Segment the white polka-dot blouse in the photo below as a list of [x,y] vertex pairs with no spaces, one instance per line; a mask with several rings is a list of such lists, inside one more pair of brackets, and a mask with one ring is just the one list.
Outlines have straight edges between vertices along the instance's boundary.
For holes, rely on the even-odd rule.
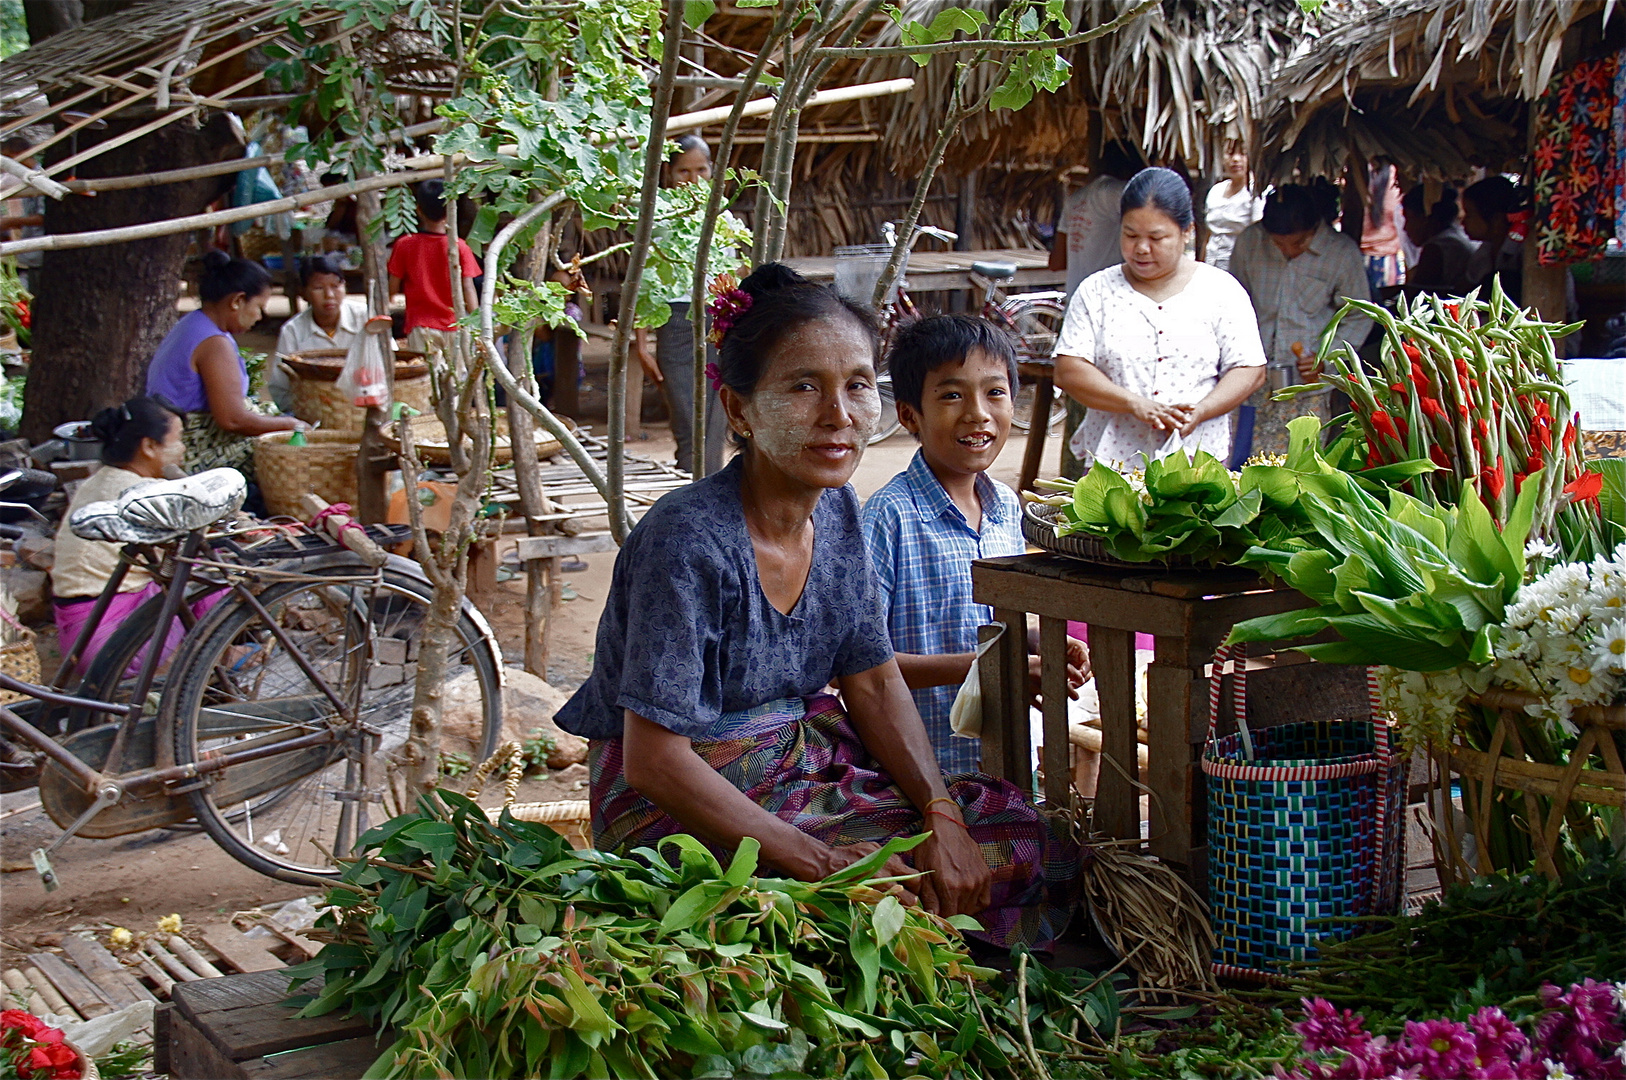
[[[1163,404],[1197,404],[1211,392],[1223,374],[1234,367],[1264,366],[1266,361],[1253,308],[1246,291],[1230,274],[1199,262],[1183,291],[1158,303],[1133,288],[1120,265],[1093,274],[1074,291],[1054,353],[1089,360],[1117,386]],[[1229,456],[1231,423],[1228,414],[1208,419],[1182,440],[1177,433],[1159,431],[1132,416],[1091,408],[1071,440],[1072,453],[1087,466],[1097,459],[1116,469],[1135,469],[1176,449],[1203,450],[1224,461]]]

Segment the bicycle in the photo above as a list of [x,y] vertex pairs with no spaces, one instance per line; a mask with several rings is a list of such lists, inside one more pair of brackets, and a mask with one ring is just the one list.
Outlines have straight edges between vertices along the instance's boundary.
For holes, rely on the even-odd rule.
[[[406,539],[403,527],[325,524],[323,533],[301,523],[231,521],[247,487],[235,470],[215,470],[194,477],[138,485],[116,501],[81,507],[69,524],[81,537],[122,543],[120,559],[89,618],[47,686],[0,674],[0,689],[29,698],[0,707],[0,776],[7,791],[36,785],[44,811],[63,832],[33,858],[47,891],[58,885],[49,857],[70,837],[103,838],[167,828],[200,828],[237,860],[269,877],[308,885],[332,881],[379,807],[388,817],[407,808],[389,773],[409,733],[416,667],[444,648],[445,684],[467,682],[479,694],[477,754],[490,756],[501,731],[501,651],[480,612],[465,601],[448,643],[431,642],[424,631],[434,590],[417,565],[379,547]],[[130,569],[147,571],[163,590],[134,613],[106,643],[76,683],[73,677],[86,644]],[[156,647],[178,617],[188,631],[172,658]],[[189,603],[212,591],[224,594],[204,615],[193,619]]]
[[[1065,312],[1065,292],[1045,291],[1006,295],[998,283],[1013,279],[1019,269],[1013,262],[974,261],[967,279],[984,292],[980,316],[1002,329],[1013,342],[1019,364],[1050,360]],[[906,280],[899,278],[894,299],[881,305],[882,333],[882,359],[877,378],[882,405],[882,423],[868,445],[883,441],[901,429],[885,356],[897,331],[922,317],[909,294]],[[1013,427],[1024,432],[1031,427],[1035,379],[1019,374],[1019,384],[1014,390]],[[911,250],[922,235],[951,244],[959,235],[949,230],[916,224],[910,243]],[[1053,402],[1047,424],[1054,428],[1065,417],[1065,400]],[[884,222],[881,235],[888,245],[896,244],[896,223]]]

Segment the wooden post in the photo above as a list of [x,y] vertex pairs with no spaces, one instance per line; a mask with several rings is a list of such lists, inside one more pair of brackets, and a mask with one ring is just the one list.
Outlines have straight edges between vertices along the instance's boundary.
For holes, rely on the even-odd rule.
[[581,370],[581,339],[569,328],[558,328],[553,333],[555,364],[554,384],[551,404],[556,415],[577,418],[579,411],[578,387]]
[[[385,482],[386,475],[399,466],[395,455],[384,442],[382,428],[389,420],[385,409],[374,407],[367,410],[356,461],[358,488],[356,516],[363,524],[382,523],[388,512]],[[387,240],[382,227],[382,196],[374,190],[357,195],[357,238],[362,247],[364,292],[371,315],[388,315],[390,302],[387,273]],[[394,364],[392,354],[384,369],[389,400],[394,400]],[[379,228],[369,228],[373,221],[379,221]]]

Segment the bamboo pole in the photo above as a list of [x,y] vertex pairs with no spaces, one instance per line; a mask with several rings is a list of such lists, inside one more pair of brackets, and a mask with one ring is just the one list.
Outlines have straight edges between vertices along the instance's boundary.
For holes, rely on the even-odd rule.
[[[0,243],[0,256],[40,250],[67,250],[143,239],[251,219],[361,192],[417,182],[441,171],[447,159],[442,155],[425,155],[411,160],[412,171],[392,173],[243,207],[134,226],[88,232],[50,235]],[[808,107],[904,92],[913,87],[914,79],[904,78],[819,92],[809,99]],[[689,129],[724,119],[728,110],[708,110],[671,118],[666,131]],[[773,98],[749,101],[741,115],[758,115],[772,110]],[[517,153],[517,144],[498,147],[498,153]],[[454,155],[454,162],[464,161],[464,155]],[[243,164],[237,161],[235,171],[241,171]]]
[[[624,542],[631,525],[623,491],[626,370],[636,315],[638,297],[652,233],[673,91],[672,79],[677,69],[684,27],[684,6],[672,2],[668,7],[663,34],[661,66],[651,110],[638,218],[620,296],[608,377],[608,456],[606,474],[606,500],[611,535],[619,545]],[[704,445],[698,445],[694,453],[703,454]]]
[[[266,166],[284,163],[286,159],[283,154],[268,154],[258,156],[178,169],[117,177],[71,180],[61,185],[68,191],[80,194],[94,194],[109,191],[148,187],[225,175]],[[402,128],[390,134],[391,139],[404,140],[438,132],[444,125],[443,120],[434,120]]]
[[707,436],[707,411],[710,389],[706,373],[708,335],[705,325],[706,298],[708,290],[710,249],[721,207],[728,168],[739,122],[771,54],[793,25],[794,5],[782,5],[764,44],[742,78],[743,85],[724,123],[717,151],[716,169],[702,223],[689,313],[693,327],[693,373],[694,413],[691,444],[700,449],[691,462],[694,479],[702,478],[706,471],[704,450]]
[[184,59],[201,27],[201,22],[194,21],[189,24],[175,53],[159,72],[156,82],[155,107],[161,111],[167,110],[170,104],[171,82],[177,68]]
[[64,250],[98,246],[173,234],[199,228],[212,228],[216,226],[297,209],[307,205],[373,190],[413,183],[440,174],[441,166],[387,174],[313,190],[300,194],[241,207],[132,226],[78,233],[55,234],[0,243],[0,256],[40,250]]
[[0,170],[22,180],[26,185],[55,200],[60,200],[70,193],[68,188],[46,176],[41,170],[31,169],[20,162],[8,156],[0,155]]

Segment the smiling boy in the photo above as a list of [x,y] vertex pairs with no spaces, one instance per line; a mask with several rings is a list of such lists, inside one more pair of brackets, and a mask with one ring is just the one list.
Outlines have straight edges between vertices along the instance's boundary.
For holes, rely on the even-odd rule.
[[[985,475],[1009,438],[1017,373],[1015,353],[1009,338],[986,321],[964,315],[945,315],[922,320],[899,333],[888,362],[900,420],[921,445],[908,468],[876,492],[863,507],[861,521],[896,655],[945,774],[976,771],[980,757],[980,740],[951,737],[950,713],[957,691],[974,661],[978,626],[992,620],[991,608],[972,602],[971,565],[973,560],[1022,554],[1021,505],[1013,490]],[[1085,655],[1082,643],[1070,643],[1069,674],[1073,687],[1082,683]]]

